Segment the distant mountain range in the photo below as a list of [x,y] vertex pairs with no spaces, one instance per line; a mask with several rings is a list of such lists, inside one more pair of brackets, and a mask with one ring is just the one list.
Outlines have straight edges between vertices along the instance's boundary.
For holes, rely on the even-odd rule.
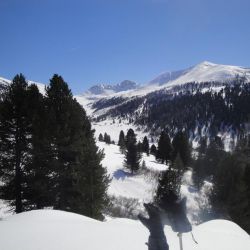
[[108,84],[100,84],[92,86],[92,87],[85,92],[85,94],[101,95],[116,93],[125,91],[137,89],[139,86],[139,85],[132,81],[128,80],[125,80],[120,83],[114,85]]
[[[214,81],[221,82],[225,82],[233,79],[238,76],[244,77],[250,82],[250,68],[246,68],[238,66],[224,65],[217,64],[205,61],[192,67],[186,69],[174,71],[168,71],[161,74],[150,81],[146,85],[141,85],[133,81],[129,80],[125,80],[120,83],[116,84],[98,84],[93,86],[83,93],[84,96],[98,96],[102,97],[116,95],[123,92],[126,94],[130,93],[136,95],[143,93],[147,93],[164,88],[183,84],[193,82],[199,83],[202,82],[210,82]],[[39,83],[32,81],[28,81],[30,85],[32,83],[36,84],[41,92],[44,93],[45,85],[41,83]],[[0,85],[6,85],[10,83],[10,80],[0,77]]]
[[216,64],[206,61],[203,62],[198,64],[194,66],[187,69],[176,71],[170,72],[166,72],[160,75],[151,81],[150,80],[150,84],[157,84],[161,85],[165,84],[172,85],[181,84],[189,82],[196,82],[225,81],[230,80],[236,77],[236,76],[245,77],[250,80],[250,68],[246,68],[237,66],[224,65]]
[[99,95],[102,97],[115,95],[119,94],[130,95],[138,95],[147,94],[153,91],[162,89],[163,88],[181,85],[192,82],[200,83],[203,82],[226,82],[232,80],[237,77],[244,77],[250,82],[250,68],[246,68],[238,66],[224,65],[217,64],[205,61],[192,67],[183,70],[173,71],[169,71],[161,74],[155,78],[144,85],[140,85],[132,81],[127,80],[115,85],[107,84],[101,84],[95,85],[82,94],[86,96],[93,95]]

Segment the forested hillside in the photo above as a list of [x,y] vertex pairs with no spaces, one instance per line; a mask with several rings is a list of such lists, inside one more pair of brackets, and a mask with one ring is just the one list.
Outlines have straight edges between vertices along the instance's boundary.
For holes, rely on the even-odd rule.
[[150,93],[144,96],[128,98],[116,97],[109,99],[102,99],[92,105],[98,112],[104,108],[110,107],[104,114],[96,116],[95,120],[98,121],[108,118],[128,119],[136,125],[144,127],[144,129],[153,135],[158,135],[162,129],[166,129],[171,137],[177,130],[186,130],[189,134],[190,139],[199,139],[205,136],[210,137],[214,137],[220,133],[229,133],[232,139],[241,138],[249,131],[250,105],[250,84],[245,82],[244,79],[236,79],[229,84],[227,83],[212,82],[202,83],[191,83],[165,90],[158,91]]

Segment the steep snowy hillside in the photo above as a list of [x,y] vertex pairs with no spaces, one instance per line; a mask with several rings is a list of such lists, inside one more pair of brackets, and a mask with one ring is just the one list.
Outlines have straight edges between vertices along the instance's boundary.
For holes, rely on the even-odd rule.
[[[0,226],[0,247],[4,250],[32,250],[36,249],[43,250],[116,250],[147,250],[146,242],[147,242],[149,233],[145,227],[138,221],[134,221],[127,219],[110,219],[105,222],[97,221],[77,214],[53,210],[38,210],[27,212],[12,216],[1,221]],[[198,244],[193,241],[190,233],[183,234],[183,245],[185,250],[245,250],[250,249],[250,240],[249,235],[238,226],[231,222],[223,220],[215,220],[203,224],[194,228],[193,232],[197,240]],[[171,250],[179,249],[178,237],[169,226],[165,226],[165,234]]]
[[152,85],[157,83],[161,85],[166,84],[170,86],[192,82],[203,82],[220,81],[224,81],[231,80],[237,76],[246,77],[250,81],[250,68],[245,68],[237,66],[224,65],[216,64],[209,62],[205,61],[190,68],[183,70],[171,72],[167,72],[162,74],[150,82]]
[[0,84],[3,85],[8,85],[10,82],[10,80],[0,77]]

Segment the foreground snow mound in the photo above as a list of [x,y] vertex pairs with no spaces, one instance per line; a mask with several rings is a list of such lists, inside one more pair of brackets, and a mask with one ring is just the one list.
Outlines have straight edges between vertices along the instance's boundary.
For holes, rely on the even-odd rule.
[[[144,244],[147,240],[148,236],[148,231],[137,221],[126,219],[110,219],[106,222],[100,222],[78,214],[52,210],[36,210],[8,217],[0,222],[0,249],[9,250],[82,250],[146,250],[147,246]],[[234,223],[222,220],[214,220],[195,227],[194,232],[198,245],[192,240],[190,233],[183,235],[184,250],[200,249],[205,250],[245,250],[250,249],[250,242],[249,235]],[[171,250],[179,249],[177,235],[166,225],[165,232]]]

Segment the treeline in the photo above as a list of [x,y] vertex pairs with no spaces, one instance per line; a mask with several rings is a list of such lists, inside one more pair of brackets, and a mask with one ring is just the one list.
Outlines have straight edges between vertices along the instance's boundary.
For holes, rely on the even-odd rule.
[[104,142],[107,144],[114,144],[116,143],[112,140],[111,142],[111,136],[109,135],[105,132],[104,135],[101,133],[99,134],[98,139],[99,141]]
[[[189,143],[188,137],[186,133],[182,131],[177,132],[172,140],[171,140],[169,135],[166,131],[162,131],[157,141],[158,141],[157,145],[153,144],[150,145],[147,135],[146,137],[145,135],[142,141],[137,141],[137,137],[133,129],[130,128],[125,136],[125,134],[123,130],[120,131],[119,137],[117,145],[119,146],[121,153],[125,155],[124,166],[130,170],[132,174],[136,173],[145,163],[141,162],[142,158],[142,153],[154,155],[156,160],[162,164],[166,164],[175,169],[179,168],[179,172],[183,172],[191,162],[191,146]],[[105,131],[104,136],[99,133],[99,141],[105,142],[110,145],[111,141],[110,137]]]
[[67,84],[61,76],[54,75],[46,89],[45,96],[41,95],[36,85],[28,85],[23,75],[21,74],[16,76],[4,92],[0,104],[0,178],[1,182],[0,191],[0,198],[6,200],[14,209],[17,213],[28,210],[45,208],[46,207],[79,213],[94,218],[102,219],[102,210],[108,201],[106,193],[109,181],[106,171],[100,163],[105,154],[96,147],[92,128],[84,110],[74,98]]

